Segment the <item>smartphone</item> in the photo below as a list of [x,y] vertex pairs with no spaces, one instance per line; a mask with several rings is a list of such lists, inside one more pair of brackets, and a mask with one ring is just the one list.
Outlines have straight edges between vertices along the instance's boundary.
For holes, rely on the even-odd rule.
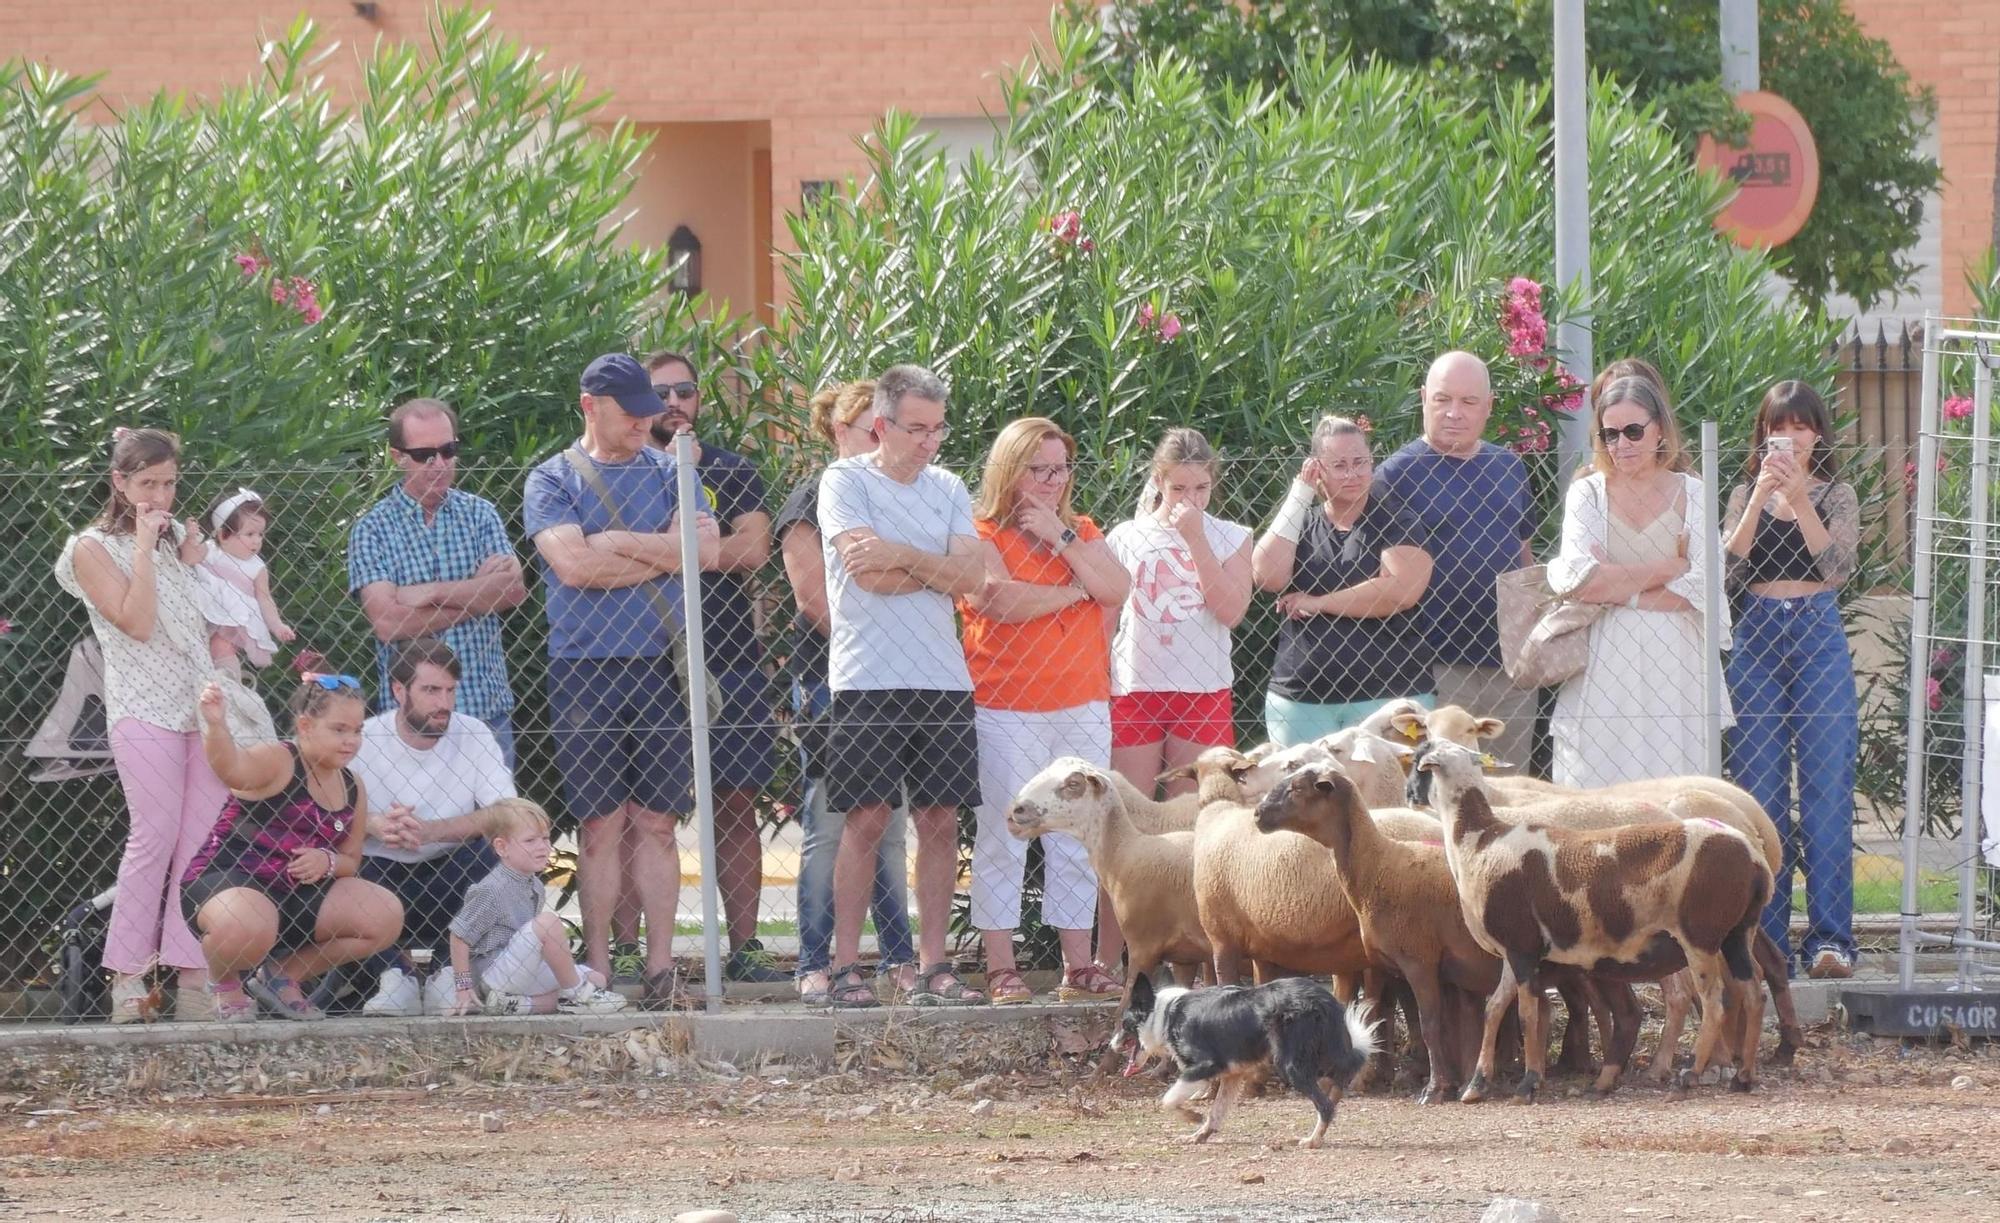
[[1790,437],[1780,436],[1767,437],[1767,454],[1784,454],[1788,456],[1793,453],[1793,441]]

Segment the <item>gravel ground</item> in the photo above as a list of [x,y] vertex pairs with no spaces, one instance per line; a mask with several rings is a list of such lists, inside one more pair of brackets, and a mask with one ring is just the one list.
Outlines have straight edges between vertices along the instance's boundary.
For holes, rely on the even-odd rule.
[[1994,1217],[2000,1161],[1990,1139],[2000,1056],[1985,1048],[1920,1048],[1820,1031],[1792,1071],[1774,1071],[1747,1097],[1705,1086],[1681,1101],[1636,1082],[1604,1101],[1561,1079],[1539,1105],[1415,1106],[1406,1091],[1349,1099],[1322,1151],[1295,1149],[1312,1116],[1306,1102],[1278,1092],[1244,1102],[1210,1145],[1185,1145],[1186,1123],[1157,1109],[1159,1083],[1085,1078],[1073,1051],[1012,1072],[884,1070],[859,1057],[844,1074],[765,1065],[744,1073],[684,1060],[663,1076],[512,1084],[475,1080],[270,1096],[253,1088],[201,1099],[24,1093],[0,1100],[0,1218],[21,1218],[605,1221],[659,1219],[697,1208],[728,1208],[746,1222],[1076,1220],[1476,1220],[1496,1198],[1533,1199],[1562,1219],[1806,1220]]

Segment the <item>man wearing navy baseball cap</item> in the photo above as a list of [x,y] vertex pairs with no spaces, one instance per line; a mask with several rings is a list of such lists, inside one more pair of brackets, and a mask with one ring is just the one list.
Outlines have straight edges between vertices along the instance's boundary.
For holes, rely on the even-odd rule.
[[[676,640],[683,632],[679,519],[672,456],[647,448],[648,425],[666,409],[643,365],[629,354],[611,353],[591,361],[580,378],[581,440],[533,469],[526,481],[522,517],[542,562],[548,623],[550,723],[568,808],[579,824],[579,895],[588,968],[609,979],[611,918],[619,897],[622,854],[631,854],[630,869],[645,917],[647,1002],[662,1005],[682,990],[670,948],[681,884],[674,814],[688,807],[690,749],[681,679],[675,666]],[[712,516],[699,515],[697,566],[713,567],[719,552],[719,532]]]

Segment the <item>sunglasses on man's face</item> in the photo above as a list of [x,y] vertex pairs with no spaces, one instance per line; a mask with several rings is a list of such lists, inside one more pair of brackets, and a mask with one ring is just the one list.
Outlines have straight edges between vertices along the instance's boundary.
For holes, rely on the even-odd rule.
[[678,398],[688,400],[696,398],[698,393],[698,384],[693,381],[682,381],[666,384],[654,384],[651,390],[663,400]]
[[1649,426],[1649,423],[1633,423],[1620,428],[1605,427],[1599,430],[1600,440],[1608,447],[1615,444],[1620,437],[1635,443],[1642,440]]
[[450,460],[455,458],[460,448],[460,441],[454,440],[437,446],[427,447],[397,447],[398,451],[414,462],[420,464],[427,464],[436,459]]

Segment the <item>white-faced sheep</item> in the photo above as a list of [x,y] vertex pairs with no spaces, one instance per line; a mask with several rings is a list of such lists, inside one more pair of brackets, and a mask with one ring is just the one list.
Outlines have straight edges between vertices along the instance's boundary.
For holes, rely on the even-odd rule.
[[[1705,1007],[1692,1071],[1681,1080],[1685,1088],[1706,1068],[1727,1033],[1740,1065],[1731,1090],[1748,1090],[1755,1077],[1755,1044],[1763,996],[1751,985],[1758,972],[1748,944],[1771,892],[1771,871],[1751,839],[1721,821],[1684,820],[1591,831],[1531,819],[1514,824],[1496,817],[1486,792],[1480,754],[1456,745],[1432,743],[1420,755],[1416,768],[1433,775],[1435,800],[1445,823],[1446,853],[1468,927],[1481,945],[1503,959],[1501,983],[1488,1001],[1479,1066],[1462,1099],[1482,1099],[1493,1072],[1494,1044],[1500,1020],[1512,1003],[1520,1006],[1527,1066],[1519,1094],[1531,1100],[1542,1079],[1546,1049],[1546,1011],[1537,985],[1544,960],[1602,971],[1615,966],[1641,972],[1677,947]],[[1691,794],[1675,804],[1716,800]],[[1606,1075],[1615,1081],[1616,1068],[1607,1060]]]
[[1139,830],[1130,817],[1118,774],[1073,757],[1055,759],[1018,792],[1006,816],[1010,833],[1025,840],[1053,831],[1067,833],[1084,845],[1100,881],[1110,898],[1129,950],[1127,998],[1131,981],[1165,963],[1174,965],[1183,984],[1191,982],[1194,968],[1209,963],[1212,950],[1198,919],[1193,890],[1193,833],[1186,830],[1153,835]]

